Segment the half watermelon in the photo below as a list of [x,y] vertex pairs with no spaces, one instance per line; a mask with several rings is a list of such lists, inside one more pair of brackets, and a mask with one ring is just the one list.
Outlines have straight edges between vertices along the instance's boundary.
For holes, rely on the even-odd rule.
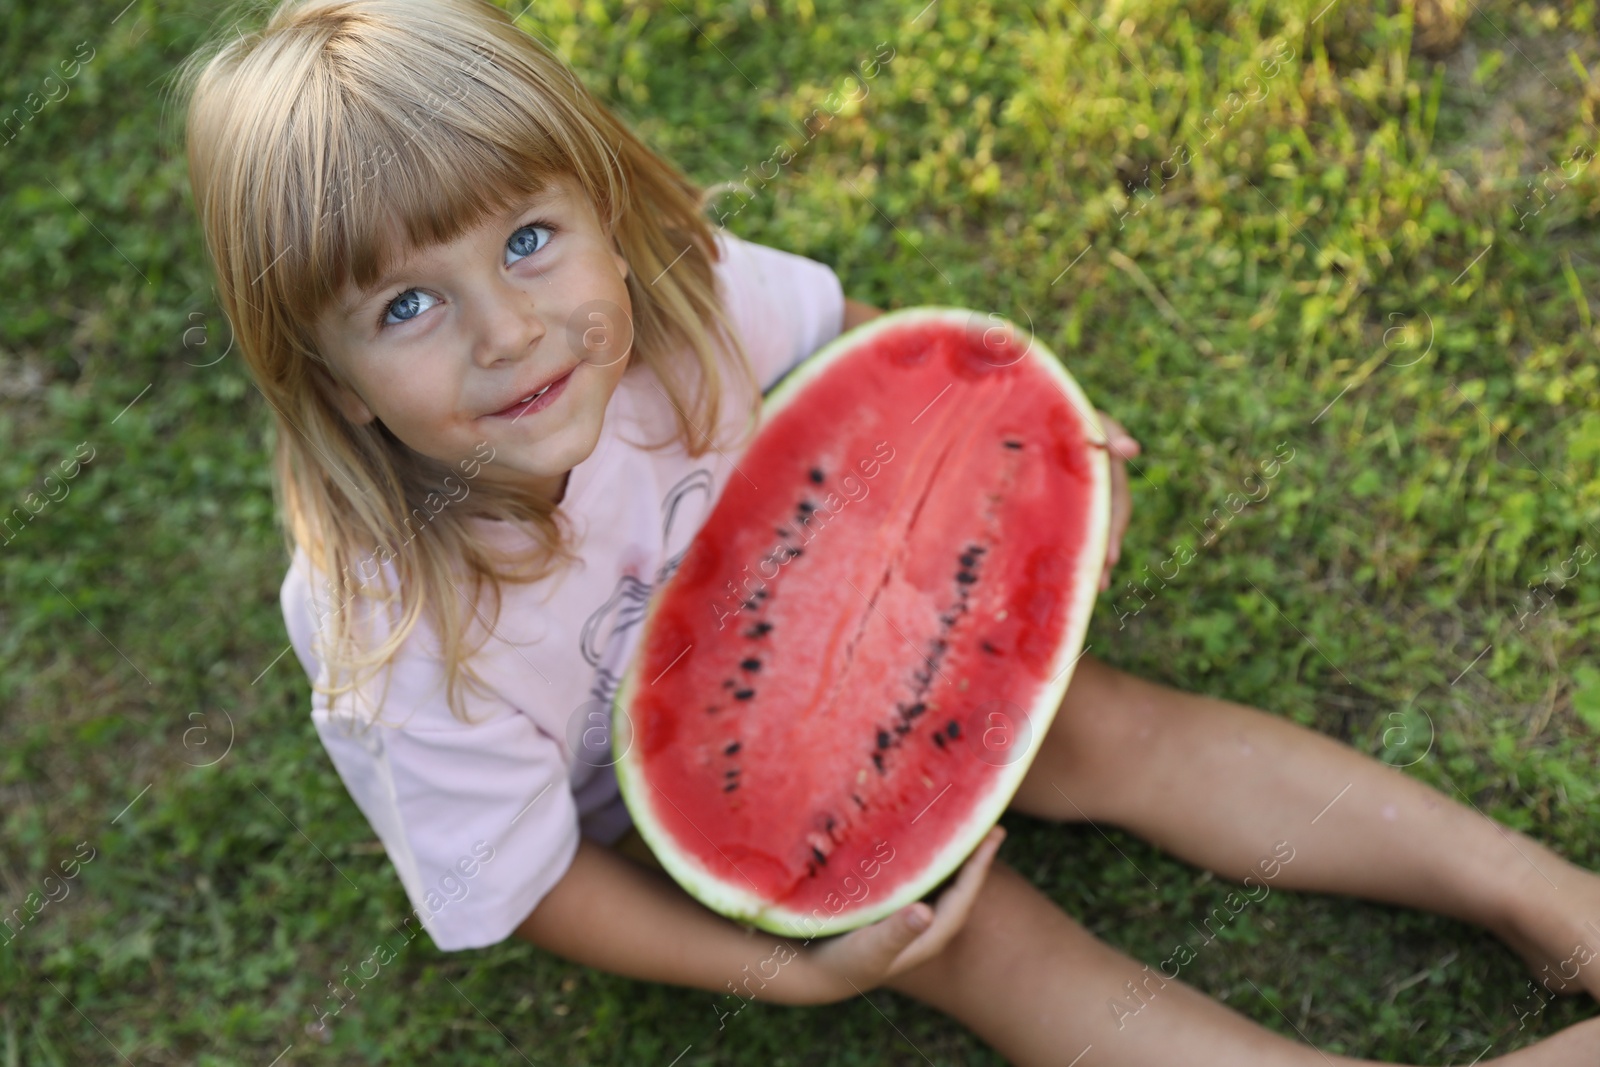
[[670,875],[711,910],[770,931],[809,939],[863,926],[923,897],[955,870],[1002,814],[1035,757],[1069,683],[1097,593],[1108,533],[1110,482],[1104,430],[1074,380],[1039,342],[1000,317],[955,308],[911,308],[872,319],[816,352],[768,393],[759,430],[674,574],[653,596],[638,651],[615,697],[612,740],[620,789],[639,832]]

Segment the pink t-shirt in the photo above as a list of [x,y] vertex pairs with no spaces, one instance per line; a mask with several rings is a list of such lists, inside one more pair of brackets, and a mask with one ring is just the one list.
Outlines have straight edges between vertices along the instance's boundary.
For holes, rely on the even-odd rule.
[[[540,582],[505,586],[496,630],[471,662],[493,695],[484,697],[463,680],[464,704],[472,725],[453,717],[445,697],[445,674],[436,633],[424,618],[398,651],[375,726],[374,707],[385,686],[381,671],[359,690],[332,699],[313,691],[312,721],[344,784],[387,851],[419,919],[442,951],[478,948],[506,939],[566,873],[582,835],[612,845],[631,825],[611,767],[609,703],[637,643],[644,607],[653,588],[672,573],[740,458],[732,449],[690,459],[680,445],[656,452],[634,445],[668,437],[676,414],[652,373],[637,362],[625,373],[609,402],[595,452],[572,469],[561,508],[573,521],[580,563]],[[764,390],[842,330],[844,296],[836,273],[821,263],[723,233],[716,283]],[[329,677],[313,651],[316,632],[331,603],[325,580],[298,548],[279,595],[291,643],[309,678],[326,686]],[[747,410],[736,387],[725,389],[724,425],[739,428]],[[486,540],[521,537],[510,523],[479,520]]]

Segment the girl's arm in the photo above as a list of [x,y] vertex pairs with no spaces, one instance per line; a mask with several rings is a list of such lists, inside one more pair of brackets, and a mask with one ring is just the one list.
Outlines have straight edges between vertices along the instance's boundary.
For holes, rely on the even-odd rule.
[[571,961],[627,977],[794,1005],[829,1004],[879,986],[884,980],[935,957],[963,925],[1004,832],[997,826],[966,862],[956,880],[932,906],[919,901],[869,926],[807,945],[733,923],[703,907],[662,872],[650,869],[584,837],[567,873],[516,930],[515,935]]
[[568,960],[627,977],[726,993],[735,989],[743,997],[788,1004],[820,1004],[841,998],[827,994],[797,943],[765,932],[749,930],[704,908],[660,871],[649,869],[588,838],[583,838],[569,870],[514,934]]

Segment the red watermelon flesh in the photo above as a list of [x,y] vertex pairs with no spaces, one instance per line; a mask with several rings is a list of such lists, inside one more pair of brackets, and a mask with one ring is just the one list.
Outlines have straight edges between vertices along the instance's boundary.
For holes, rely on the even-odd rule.
[[819,936],[861,926],[921,897],[954,871],[1004,810],[1037,752],[1076,664],[1104,559],[1109,511],[1109,470],[1102,429],[1076,384],[1044,346],[996,316],[949,308],[914,308],[873,319],[812,356],[769,394],[759,430],[674,576],[654,595],[637,655],[617,695],[613,741],[622,793],[642,836],[674,879],[713,910],[777,933]]

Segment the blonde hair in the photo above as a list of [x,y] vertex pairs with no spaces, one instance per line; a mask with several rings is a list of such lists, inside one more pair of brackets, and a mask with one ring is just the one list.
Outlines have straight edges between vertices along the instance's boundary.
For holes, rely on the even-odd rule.
[[[557,506],[487,484],[475,485],[471,503],[424,510],[448,482],[452,469],[407,448],[377,419],[360,426],[345,419],[333,400],[331,368],[313,344],[312,326],[348,282],[369,288],[411,249],[448,241],[558,177],[576,178],[629,264],[626,281],[632,305],[633,357],[653,371],[677,411],[677,434],[648,448],[682,442],[691,457],[717,446],[698,426],[718,427],[724,380],[718,336],[738,355],[731,365],[760,405],[749,360],[714,290],[714,231],[703,214],[709,196],[641,142],[556,56],[487,0],[286,0],[256,32],[218,38],[187,59],[178,76],[191,185],[224,310],[255,383],[272,409],[276,431],[275,486],[286,542],[304,548],[337,602],[318,652],[330,668],[329,698],[358,688],[358,672],[387,664],[425,613],[437,627],[448,678],[447,698],[456,718],[467,719],[459,699],[462,674],[481,685],[464,649],[474,613],[488,637],[500,615],[500,582],[534,582],[574,559]],[[372,599],[386,606],[399,597],[400,623],[379,647],[364,650],[348,606],[363,594],[365,565],[380,551],[394,562],[399,588]],[[531,549],[514,561],[489,553],[469,523],[475,515],[503,519],[530,533]],[[393,553],[387,543],[420,512],[429,532]],[[476,611],[484,587],[494,593],[491,619]],[[670,367],[675,352],[693,351],[696,367]],[[451,576],[459,570],[471,581],[465,590]]]

